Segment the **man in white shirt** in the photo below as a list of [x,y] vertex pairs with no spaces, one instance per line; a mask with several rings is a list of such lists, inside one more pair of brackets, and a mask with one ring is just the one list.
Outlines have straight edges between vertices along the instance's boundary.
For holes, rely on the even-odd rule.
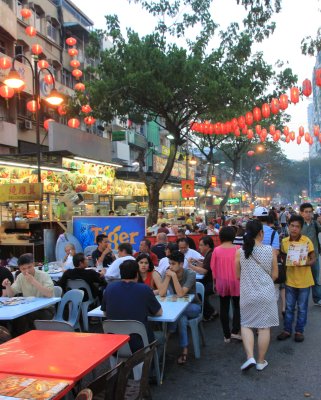
[[121,243],[118,247],[118,258],[114,261],[112,263],[106,270],[105,275],[105,279],[110,280],[121,279],[120,274],[119,266],[126,260],[134,260],[136,259],[132,256],[133,252],[132,244],[128,243]]
[[178,245],[179,251],[184,254],[184,262],[183,266],[184,268],[188,268],[188,260],[190,259],[199,260],[203,260],[204,258],[200,253],[195,250],[189,248],[189,246],[187,238],[180,238],[182,239],[178,239],[177,243]]

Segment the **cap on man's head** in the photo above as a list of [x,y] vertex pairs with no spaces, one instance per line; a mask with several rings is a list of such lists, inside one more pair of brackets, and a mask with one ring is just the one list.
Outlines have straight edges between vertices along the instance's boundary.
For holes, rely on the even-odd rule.
[[265,207],[256,207],[253,212],[253,216],[256,217],[261,217],[268,216],[269,212],[268,211]]

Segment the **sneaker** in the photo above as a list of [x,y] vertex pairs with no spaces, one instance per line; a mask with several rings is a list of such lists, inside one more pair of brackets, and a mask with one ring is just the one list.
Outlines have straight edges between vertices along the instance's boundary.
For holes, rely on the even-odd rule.
[[303,342],[304,340],[304,335],[301,333],[297,333],[299,332],[295,333],[295,337],[294,338],[295,342]]
[[321,300],[317,301],[319,302],[314,303],[315,306],[317,306],[321,307]]
[[285,331],[281,332],[277,337],[277,339],[281,341],[285,340],[291,337],[291,334]]
[[231,339],[229,338],[224,337],[224,343],[230,343],[231,341]]
[[261,371],[267,367],[268,365],[268,363],[265,359],[263,363],[257,363],[256,365],[256,369],[257,371]]
[[233,339],[237,340],[242,341],[242,336],[239,334],[233,334],[232,332],[231,337],[231,339]]
[[243,371],[245,371],[255,366],[256,364],[256,362],[254,358],[252,357],[250,358],[246,361],[246,362],[242,364],[241,369]]

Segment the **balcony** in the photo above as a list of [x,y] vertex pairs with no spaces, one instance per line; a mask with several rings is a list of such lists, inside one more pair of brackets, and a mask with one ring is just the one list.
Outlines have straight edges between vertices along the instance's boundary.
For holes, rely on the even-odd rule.
[[137,132],[132,131],[128,131],[128,144],[141,148],[145,149],[147,146],[147,141],[146,137],[136,133]]

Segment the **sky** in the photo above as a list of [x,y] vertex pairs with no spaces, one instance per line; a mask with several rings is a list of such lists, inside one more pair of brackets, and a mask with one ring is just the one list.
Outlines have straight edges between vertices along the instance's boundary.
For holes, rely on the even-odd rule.
[[[300,46],[301,40],[307,36],[315,36],[321,20],[321,2],[317,0],[282,0],[282,11],[272,19],[276,22],[276,29],[272,37],[266,40],[263,44],[258,46],[258,50],[263,51],[265,60],[273,65],[280,59],[286,63],[298,77],[298,85],[302,86],[303,80],[307,78],[311,80],[315,63],[315,58],[310,56],[302,56]],[[78,6],[94,23],[95,28],[105,28],[105,14],[117,14],[119,18],[122,28],[131,27],[141,35],[151,32],[155,24],[155,19],[147,13],[141,9],[140,5],[128,2],[128,0],[73,0],[74,4]],[[222,28],[226,27],[230,22],[239,20],[244,10],[242,6],[238,6],[236,0],[213,0],[213,5],[211,11],[215,21],[219,23]],[[312,99],[312,95],[309,99],[305,98],[295,105],[290,105],[287,111],[291,116],[291,121],[288,126],[297,133],[301,125],[308,131],[307,116],[307,108]],[[299,160],[308,157],[309,146],[303,141],[300,146],[293,142],[289,144],[283,143],[281,145],[286,155],[291,159]]]

